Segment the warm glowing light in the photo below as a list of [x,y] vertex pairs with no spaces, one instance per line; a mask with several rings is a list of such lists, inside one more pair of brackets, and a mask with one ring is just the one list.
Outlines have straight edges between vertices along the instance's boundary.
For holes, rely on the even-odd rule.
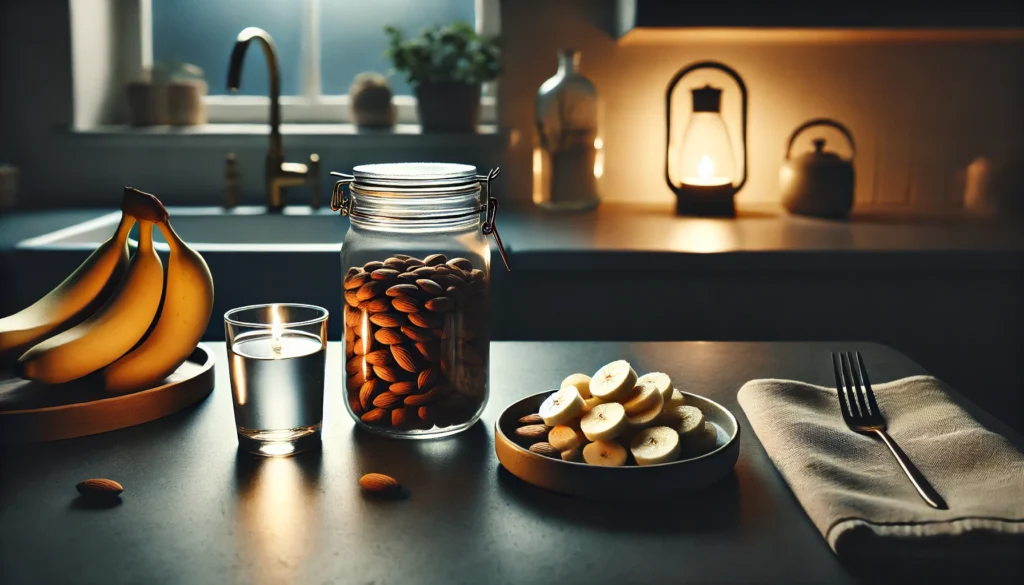
[[261,453],[271,456],[280,456],[287,455],[293,452],[295,449],[294,445],[287,443],[266,443],[261,445],[259,449]]
[[281,350],[282,324],[278,305],[274,304],[270,306],[271,320],[271,348],[276,353],[280,353]]
[[594,145],[595,149],[601,150],[603,147],[603,142],[602,138],[598,137],[594,139]]
[[715,177],[715,162],[710,156],[705,154],[701,158],[696,169],[696,177],[692,176],[684,178],[683,183],[685,184],[703,186],[719,186],[731,183],[731,180],[727,177]]
[[714,161],[707,155],[703,155],[698,166],[698,176],[704,180],[708,180],[713,177],[714,167]]
[[604,166],[603,138],[597,137],[594,141],[595,154],[594,167],[593,171],[595,178],[599,179],[603,176]]

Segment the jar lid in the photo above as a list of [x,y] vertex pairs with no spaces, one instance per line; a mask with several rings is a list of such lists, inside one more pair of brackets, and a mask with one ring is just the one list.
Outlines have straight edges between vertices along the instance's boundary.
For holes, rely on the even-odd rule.
[[416,162],[418,163],[389,163],[358,165],[353,168],[354,183],[358,186],[397,187],[412,188],[447,187],[467,185],[479,182],[476,167],[471,165],[451,163]]

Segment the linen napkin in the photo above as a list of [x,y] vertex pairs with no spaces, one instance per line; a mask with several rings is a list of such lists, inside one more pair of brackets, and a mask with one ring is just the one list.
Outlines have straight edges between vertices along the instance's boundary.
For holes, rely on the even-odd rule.
[[986,429],[951,399],[943,382],[929,376],[916,376],[873,386],[879,407],[886,420],[889,433],[948,504],[949,510],[934,510],[923,501],[878,436],[851,432],[841,417],[836,390],[795,381],[768,379],[750,381],[739,390],[738,400],[764,448],[806,512],[836,554],[843,560],[916,559],[958,559],[972,564],[1024,559],[1024,456],[1007,438]]

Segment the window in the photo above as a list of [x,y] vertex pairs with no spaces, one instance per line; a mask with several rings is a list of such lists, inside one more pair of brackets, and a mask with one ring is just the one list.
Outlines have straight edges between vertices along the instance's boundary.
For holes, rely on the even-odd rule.
[[[387,75],[395,96],[399,123],[416,123],[415,104],[411,89],[400,75],[389,75],[390,64],[384,56],[387,40],[382,28],[390,23],[413,35],[426,26],[445,24],[458,20],[475,23],[478,32],[497,33],[498,0],[202,0],[143,0],[143,27],[150,27],[149,35],[143,30],[143,63],[185,61],[203,68],[209,87],[208,108],[210,122],[261,122],[266,120],[268,76],[263,52],[254,47],[247,53],[242,85],[237,94],[230,94],[226,87],[228,60],[236,34],[248,25],[266,29],[275,39],[280,66],[283,118],[289,122],[348,122],[348,89],[357,73],[375,71]],[[485,90],[482,114],[484,122],[493,122],[495,116],[492,92]]]

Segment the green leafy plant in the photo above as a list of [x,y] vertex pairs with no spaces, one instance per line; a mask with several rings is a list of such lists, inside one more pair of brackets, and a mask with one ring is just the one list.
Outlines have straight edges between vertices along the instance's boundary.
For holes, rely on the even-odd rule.
[[403,74],[409,84],[414,87],[424,84],[435,84],[448,83],[474,85],[493,80],[499,75],[501,50],[499,37],[478,35],[472,26],[464,22],[456,22],[450,25],[423,29],[417,38],[405,38],[402,31],[390,26],[384,28],[390,43],[384,55],[391,61],[396,72]]

